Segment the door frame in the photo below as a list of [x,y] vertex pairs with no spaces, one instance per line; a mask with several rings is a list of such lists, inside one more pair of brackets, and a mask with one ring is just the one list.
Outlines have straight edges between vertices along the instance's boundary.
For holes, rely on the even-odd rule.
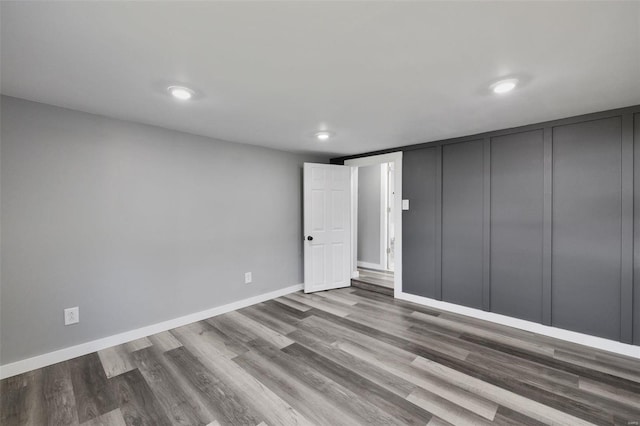
[[381,176],[380,183],[380,248],[380,265],[383,270],[388,270],[388,255],[387,248],[389,247],[388,242],[388,223],[389,215],[387,209],[390,207],[388,197],[389,197],[388,190],[389,181],[388,180],[389,173],[388,166],[390,163],[380,163],[380,172]]
[[402,151],[390,153],[357,158],[344,161],[344,165],[351,166],[351,183],[352,187],[351,194],[351,220],[352,224],[351,231],[351,265],[352,277],[356,278],[358,276],[357,269],[357,232],[358,224],[357,220],[358,214],[358,186],[357,171],[358,167],[374,165],[384,163],[394,162],[394,203],[391,207],[394,213],[395,241],[394,264],[394,297],[398,297],[402,292]]
[[[390,271],[389,264],[389,254],[386,249],[391,247],[391,240],[390,223],[394,223],[395,226],[395,216],[393,221],[389,220],[395,212],[393,209],[393,203],[395,192],[394,188],[391,188],[392,183],[395,182],[395,173],[391,174],[395,169],[395,162],[391,162],[386,164],[386,175],[387,191],[384,195],[385,201],[385,209],[390,207],[389,211],[384,211],[386,229],[385,227],[385,239],[384,243],[385,249],[385,269]],[[395,228],[394,229],[394,238],[395,236]]]
[[[379,250],[379,263],[374,263],[357,260],[357,266],[369,269],[383,270],[388,271],[388,255],[387,251],[388,243],[388,220],[387,207],[392,207],[389,205],[388,180],[389,171],[387,166],[392,163],[385,162],[378,165],[380,173],[380,191],[378,195],[380,201],[379,206],[379,217],[380,221],[379,230],[380,239],[378,242]],[[359,171],[352,173],[352,179],[358,179],[358,184],[351,187],[357,192],[359,189]],[[352,202],[352,207],[357,214],[358,208],[357,201],[354,205]],[[357,170],[363,166],[353,167],[353,170]],[[354,200],[358,200],[357,195]],[[353,226],[357,226],[356,222]],[[357,238],[357,229],[356,236]]]

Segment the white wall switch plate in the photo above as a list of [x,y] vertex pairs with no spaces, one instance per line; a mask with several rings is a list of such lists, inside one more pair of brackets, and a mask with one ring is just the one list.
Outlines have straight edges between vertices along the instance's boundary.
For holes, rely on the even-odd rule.
[[79,307],[71,307],[73,308],[68,308],[64,309],[64,323],[65,325],[69,325],[79,323]]
[[402,202],[402,210],[409,210],[409,200],[407,199],[403,199]]
[[252,273],[250,272],[246,272],[245,275],[245,284],[248,284],[252,282]]

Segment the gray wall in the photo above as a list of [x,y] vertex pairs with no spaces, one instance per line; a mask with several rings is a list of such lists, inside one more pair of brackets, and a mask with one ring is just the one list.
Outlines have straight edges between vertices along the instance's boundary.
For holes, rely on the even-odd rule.
[[[409,198],[411,210],[403,212],[403,288],[405,292],[455,303],[628,343],[640,344],[640,106],[636,106],[450,140],[403,147],[403,198]],[[349,157],[331,160],[337,164]]]
[[357,252],[359,261],[375,264],[381,264],[380,253],[381,237],[380,233],[381,219],[381,168],[379,164],[377,165],[358,167],[358,245]]
[[[16,99],[3,96],[1,132],[1,206],[2,258],[0,331],[3,339],[0,357],[3,364],[189,314],[302,282],[301,170],[303,161],[320,160],[284,152],[225,142]],[[63,307],[80,306],[80,324],[63,327]],[[245,271],[253,272],[253,284],[244,285]]]
[[442,152],[442,299],[455,303],[478,308],[482,308],[483,228],[483,145],[481,140],[443,146]]
[[620,339],[621,279],[621,222],[622,218],[621,163],[621,121],[619,116],[607,119],[554,127],[553,133],[552,276],[552,316],[553,324],[563,328],[582,331],[613,339]]
[[634,205],[633,209],[634,213],[633,226],[634,233],[633,244],[634,249],[633,258],[633,280],[634,284],[633,293],[633,343],[640,345],[640,169],[640,140],[640,111],[635,114],[633,119],[634,125],[632,136],[629,135],[629,129],[625,129],[624,137],[633,137],[634,151],[634,183],[633,187],[634,195]]
[[542,322],[542,293],[543,195],[544,175],[543,152],[543,132],[539,130],[519,133],[491,138],[490,227],[490,306],[494,312],[514,316],[533,321]]
[[[403,155],[403,198],[410,200],[410,210],[403,211],[402,222],[403,229],[409,228],[413,232],[403,232],[402,241],[402,254],[403,260],[402,283],[404,292],[432,298],[441,299],[440,275],[441,271],[439,236],[436,224],[440,223],[440,200],[439,200],[441,181],[438,168],[440,163],[440,146],[416,150],[406,151]],[[425,245],[425,241],[432,242]]]

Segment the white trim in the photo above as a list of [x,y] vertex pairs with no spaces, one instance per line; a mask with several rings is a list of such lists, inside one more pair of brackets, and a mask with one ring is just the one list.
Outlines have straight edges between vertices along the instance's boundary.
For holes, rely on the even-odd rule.
[[367,262],[361,261],[357,261],[357,266],[359,267],[376,270],[381,271],[386,271],[386,270],[382,264],[378,264]]
[[359,273],[357,269],[357,255],[358,233],[357,219],[358,215],[358,188],[359,182],[358,167],[351,167],[351,225],[351,248],[351,277],[355,278],[359,277]]
[[227,304],[144,327],[84,343],[22,360],[0,366],[0,379],[3,379],[77,357],[158,333],[242,308],[302,290],[304,284],[299,284],[262,294]]
[[[402,195],[402,151],[392,153],[358,158],[344,161],[344,164],[356,169],[357,167],[394,162],[394,201],[393,205],[395,222],[394,224],[396,240],[395,241],[394,266],[394,296],[398,297],[402,292]],[[357,264],[357,241],[352,246],[352,268],[354,271]],[[357,214],[351,227],[357,228]],[[353,196],[357,205],[357,191],[351,195]]]
[[[386,172],[387,176],[388,192],[385,196],[388,207],[392,207],[394,200],[394,183],[395,181],[394,162],[387,163],[387,170]],[[392,238],[395,242],[395,233],[394,224],[396,213],[393,208],[390,208],[386,215],[387,223],[385,246],[391,250],[392,244]],[[387,254],[385,269],[392,272],[394,270],[394,266],[390,264],[390,257],[388,253]],[[393,237],[391,232],[392,228],[394,230]]]
[[387,260],[388,253],[387,252],[387,231],[388,211],[387,213],[388,205],[388,163],[381,163],[379,168],[380,170],[380,228],[379,254],[380,264],[382,270],[387,270],[388,261]]
[[640,346],[631,345],[603,338],[544,325],[526,320],[518,319],[503,315],[484,311],[424,297],[401,292],[394,294],[396,298],[447,311],[515,328],[574,343],[631,357],[640,359]]

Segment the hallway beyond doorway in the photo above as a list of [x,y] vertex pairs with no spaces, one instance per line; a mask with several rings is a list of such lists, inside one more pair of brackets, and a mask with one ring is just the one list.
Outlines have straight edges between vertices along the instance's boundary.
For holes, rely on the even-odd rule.
[[358,267],[359,276],[356,278],[352,278],[351,282],[352,286],[392,296],[394,291],[394,271],[383,271],[360,267]]

